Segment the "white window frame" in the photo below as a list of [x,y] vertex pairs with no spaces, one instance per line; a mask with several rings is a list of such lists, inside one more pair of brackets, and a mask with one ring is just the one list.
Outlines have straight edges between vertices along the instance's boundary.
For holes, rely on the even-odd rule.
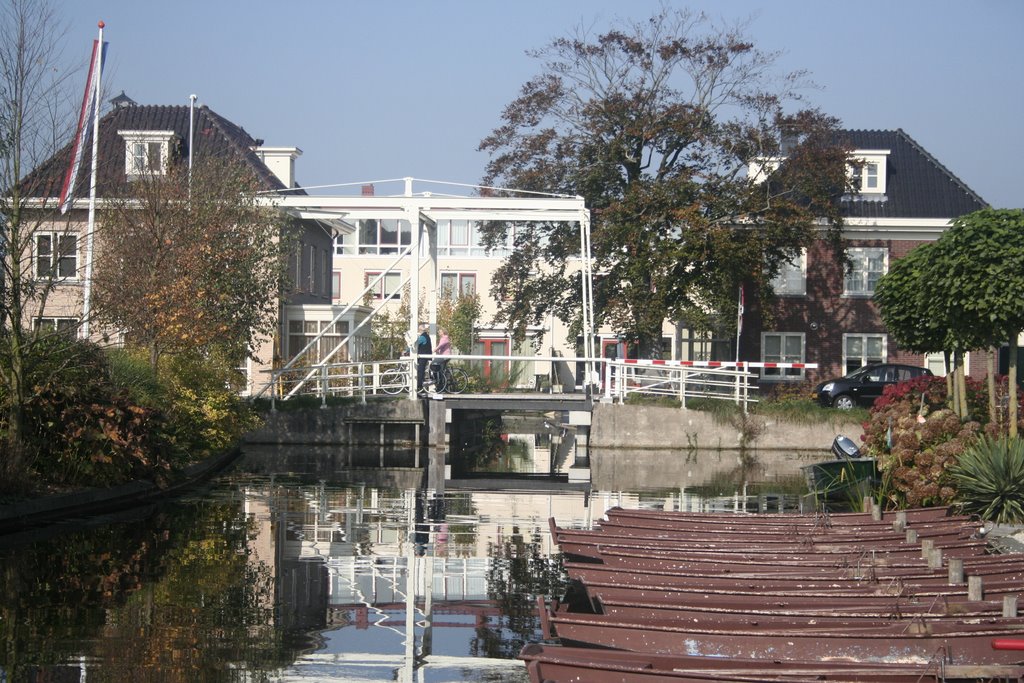
[[[778,275],[772,280],[771,285],[777,296],[806,296],[807,270],[807,252],[804,248],[796,259],[781,264]],[[799,270],[799,280],[800,284],[796,287],[790,287],[791,280],[796,278],[790,277],[790,273],[794,274]]]
[[[118,134],[125,140],[125,171],[128,178],[136,178],[146,175],[166,175],[168,168],[170,149],[170,141],[176,134],[172,131],[145,131],[119,130]],[[155,163],[151,156],[155,150],[159,156]],[[142,169],[137,163],[137,159],[142,159]]]
[[[35,277],[40,280],[47,279],[62,281],[73,281],[78,280],[79,261],[78,254],[79,246],[77,233],[64,231],[42,231],[34,233],[32,242],[34,255],[33,264]],[[61,250],[61,241],[68,239],[74,240],[74,248],[72,254],[64,254]],[[48,238],[50,242],[49,254],[40,254],[40,242],[41,238]],[[70,261],[72,268],[72,275],[60,275],[61,263]],[[40,267],[42,258],[47,258],[46,272],[42,272]]]
[[[305,319],[296,319],[292,318],[287,321],[287,346],[286,357],[290,360],[319,334],[323,333],[319,340],[314,355],[317,360],[324,358],[331,351],[341,343],[342,339],[349,335],[349,321],[342,320],[335,323],[331,327],[331,322],[327,320]],[[332,362],[343,362],[347,355],[333,357]]]
[[[341,255],[357,254],[362,255],[395,255],[410,245],[412,241],[412,233],[408,220],[395,218],[374,218],[356,220],[356,228],[350,237],[353,243],[343,238],[335,240],[335,255]],[[383,242],[383,236],[392,232],[397,233],[397,242]],[[372,229],[373,234],[370,242],[362,242],[363,233]],[[385,226],[396,227],[395,231],[386,231]],[[369,225],[370,221],[375,222],[373,226]]]
[[[761,332],[761,362],[766,363],[804,363],[806,356],[806,335],[802,332],[773,332]],[[780,382],[801,381],[805,378],[805,370],[801,368],[761,368],[761,379],[767,381],[776,381]],[[786,354],[786,341],[791,338],[798,338],[800,342],[800,349],[799,356],[791,356]],[[779,345],[780,353],[769,357],[766,352],[768,338],[778,337],[780,341]]]
[[[927,368],[936,376],[945,376],[947,372],[945,364],[945,356],[942,352],[926,354],[923,366]],[[964,354],[964,367],[970,367],[970,352]],[[954,359],[951,356],[950,361]]]
[[337,301],[341,299],[342,286],[342,272],[338,270],[332,270],[332,283],[331,294],[332,300]]
[[[477,275],[475,272],[453,271],[442,271],[440,274],[440,296],[444,299],[454,299],[460,296],[476,294],[477,288]],[[455,279],[455,288],[446,287],[446,280]]]
[[853,153],[848,171],[855,190],[862,195],[884,195],[886,192],[887,160],[890,150],[858,150]]
[[[847,254],[852,266],[851,270],[844,275],[844,287],[843,296],[850,297],[871,297],[874,293],[874,286],[879,278],[888,272],[889,258],[889,250],[885,247],[852,247],[847,249]],[[881,260],[881,271],[871,270],[870,265],[873,258]],[[877,274],[872,283],[872,276],[875,272]]]
[[[390,271],[377,283],[375,288],[369,291],[371,298],[378,301],[386,299],[397,301],[401,300],[402,296],[402,289],[401,285],[403,274],[399,271]],[[377,278],[384,271],[376,270],[364,271],[364,286],[369,286],[373,280]]]
[[[887,335],[883,333],[843,333],[842,338],[842,361],[843,375],[848,374],[860,367],[875,363],[887,363]],[[859,365],[852,367],[848,364],[854,359],[848,352],[848,341],[856,338],[860,338],[862,351],[858,359]],[[870,338],[881,338],[881,353],[879,358],[868,354],[869,342]]]

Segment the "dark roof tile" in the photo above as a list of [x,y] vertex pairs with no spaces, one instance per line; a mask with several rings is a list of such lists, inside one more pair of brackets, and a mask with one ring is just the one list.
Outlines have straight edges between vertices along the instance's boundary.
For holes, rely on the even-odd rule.
[[[117,133],[126,130],[173,131],[178,159],[188,159],[190,106],[132,105],[111,109],[100,121],[99,164],[97,172],[97,195],[104,196],[123,193],[128,185],[125,173],[126,150],[124,138]],[[252,169],[266,190],[285,189],[283,185],[252,150],[261,144],[241,127],[219,115],[204,105],[197,105],[194,110],[193,160],[207,156],[234,157]],[[24,184],[36,196],[56,197],[59,193],[70,158],[71,148],[69,144],[26,177]],[[91,163],[91,144],[84,151],[83,158],[76,184],[76,193],[79,197],[88,186]]]
[[886,164],[886,186],[885,201],[844,201],[844,212],[848,217],[871,218],[954,218],[988,207],[987,203],[901,129],[892,131],[878,130],[840,130],[840,140],[856,150],[886,149],[890,151]]

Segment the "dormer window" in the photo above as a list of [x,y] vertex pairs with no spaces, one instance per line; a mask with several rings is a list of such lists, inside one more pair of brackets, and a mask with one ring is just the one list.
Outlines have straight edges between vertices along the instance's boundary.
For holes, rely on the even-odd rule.
[[852,187],[860,194],[862,199],[876,198],[886,193],[886,164],[889,150],[857,150],[852,155],[853,164],[849,167]]
[[146,175],[164,175],[167,171],[170,154],[170,142],[175,135],[174,131],[117,131],[126,140],[126,176],[130,179]]

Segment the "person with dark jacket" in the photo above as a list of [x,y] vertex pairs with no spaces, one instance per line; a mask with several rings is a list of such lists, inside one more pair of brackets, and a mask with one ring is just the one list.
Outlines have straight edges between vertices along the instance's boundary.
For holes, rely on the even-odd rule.
[[420,333],[416,340],[417,366],[417,389],[418,393],[425,393],[424,383],[427,367],[430,359],[425,356],[432,354],[432,344],[429,332],[429,325],[425,323],[420,325]]

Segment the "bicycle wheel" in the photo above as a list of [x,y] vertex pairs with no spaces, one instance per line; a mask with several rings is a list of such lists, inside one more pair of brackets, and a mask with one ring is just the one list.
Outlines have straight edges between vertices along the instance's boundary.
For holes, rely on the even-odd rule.
[[463,392],[468,388],[469,380],[467,373],[463,370],[459,368],[449,368],[445,374],[446,384],[446,391],[457,395]]
[[404,371],[396,368],[392,368],[381,373],[379,388],[385,393],[391,395],[397,395],[407,390],[407,377]]

